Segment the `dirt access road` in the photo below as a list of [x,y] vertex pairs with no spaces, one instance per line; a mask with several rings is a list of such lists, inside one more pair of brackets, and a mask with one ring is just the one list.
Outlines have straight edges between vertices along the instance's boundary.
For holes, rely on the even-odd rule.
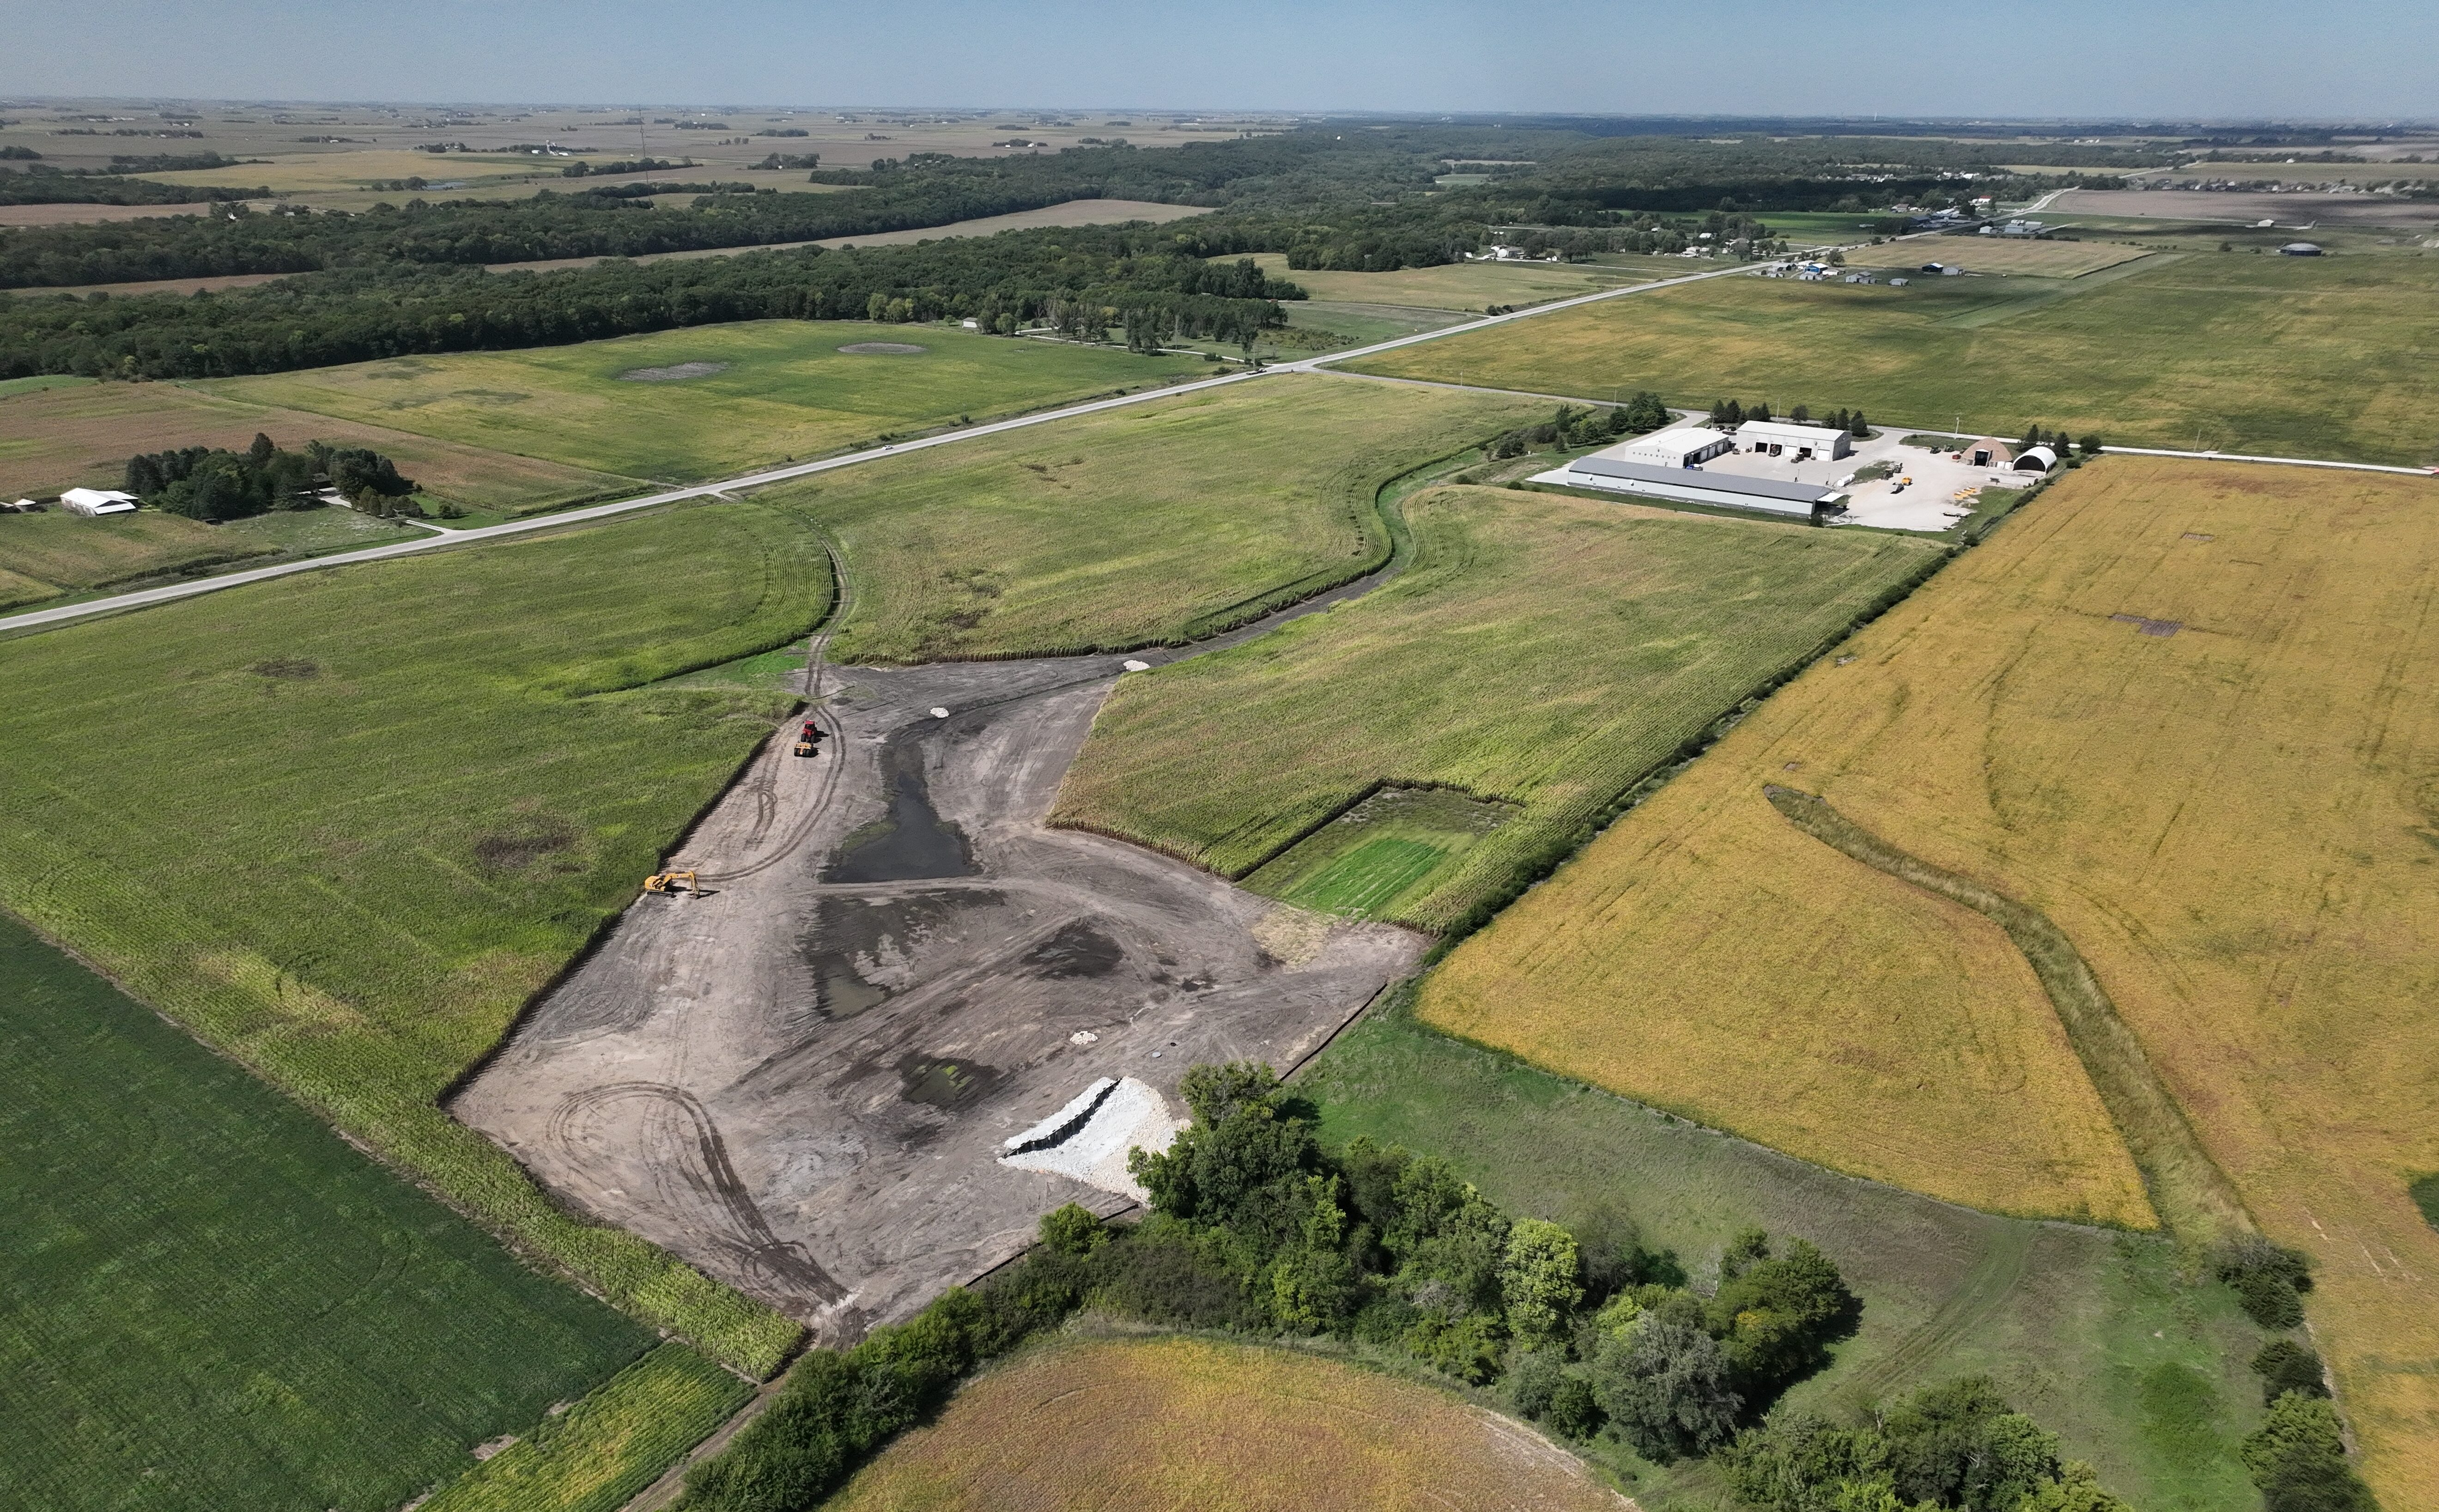
[[1119,656],[828,670],[822,756],[799,759],[774,740],[679,852],[705,875],[699,894],[641,897],[603,945],[518,1026],[501,1051],[451,1102],[452,1113],[501,1143],[557,1195],[597,1218],[639,1232],[729,1283],[806,1321],[824,1343],[848,1341],[1020,1253],[1047,1211],[1072,1200],[1109,1214],[1129,1199],[1065,1176],[1001,1165],[1002,1143],[1059,1111],[1100,1077],[1131,1077],[1155,1089],[1178,1117],[1177,1077],[1194,1062],[1252,1057],[1284,1070],[1313,1050],[1417,959],[1427,941],[1397,927],[1338,921],[1277,905],[1181,863],[1119,842],[1043,827],[1058,786],[1122,668]]

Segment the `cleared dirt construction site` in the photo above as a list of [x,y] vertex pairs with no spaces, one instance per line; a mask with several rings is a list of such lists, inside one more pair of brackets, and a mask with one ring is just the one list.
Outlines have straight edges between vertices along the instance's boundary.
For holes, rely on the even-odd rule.
[[1194,1062],[1251,1057],[1285,1070],[1316,1048],[1422,953],[1423,937],[1387,925],[1336,922],[1252,895],[1184,863],[1101,837],[1044,827],[1059,781],[1125,664],[1107,656],[824,670],[821,755],[805,759],[775,739],[686,841],[674,863],[701,873],[696,890],[639,898],[600,948],[546,998],[450,1106],[570,1202],[652,1238],[837,1343],[903,1315],[1024,1249],[1042,1213],[1073,1200],[1106,1215],[1131,1201],[1105,1159],[1086,1183],[1035,1158],[1006,1165],[1010,1145],[1111,1139],[1102,1112],[1147,1126],[1139,1091],[1113,1096],[1102,1079],[1172,1097],[1178,1076]]

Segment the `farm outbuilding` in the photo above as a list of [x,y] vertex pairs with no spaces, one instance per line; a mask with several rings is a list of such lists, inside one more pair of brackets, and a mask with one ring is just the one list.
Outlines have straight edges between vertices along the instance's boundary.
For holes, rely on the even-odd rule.
[[1963,444],[1958,450],[1961,458],[1975,468],[1992,467],[2004,468],[2012,466],[2014,459],[2012,443],[1992,437],[1985,437]]
[[2282,256],[2298,257],[2318,257],[2323,255],[2323,250],[2318,244],[2303,241],[2299,241],[2283,245],[2279,250]]
[[1736,432],[1736,440],[1749,449],[1775,456],[1791,454],[1799,460],[1842,458],[1852,452],[1852,437],[1844,428],[1770,420],[1745,421]]
[[2056,467],[2058,454],[2048,445],[2038,445],[2018,454],[2013,463],[2014,471],[2045,473]]
[[1679,427],[1642,437],[1619,446],[1605,449],[1601,454],[1621,461],[1654,467],[1686,469],[1735,450],[1736,440],[1730,435],[1701,427]]
[[65,490],[61,496],[61,505],[71,512],[87,516],[104,516],[134,511],[138,506],[134,496],[120,491],[75,488]]
[[1843,508],[1846,495],[1835,488],[1680,468],[1656,467],[1596,454],[1575,459],[1562,472],[1540,474],[1537,480],[1715,506],[1812,518]]

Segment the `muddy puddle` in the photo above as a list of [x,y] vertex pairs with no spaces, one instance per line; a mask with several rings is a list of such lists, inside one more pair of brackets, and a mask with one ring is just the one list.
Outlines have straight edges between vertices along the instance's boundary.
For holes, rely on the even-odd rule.
[[864,832],[849,836],[822,879],[833,884],[878,883],[975,875],[970,842],[958,827],[943,820],[933,806],[925,774],[925,741],[910,730],[890,738],[884,750],[883,770],[889,806],[887,817]]

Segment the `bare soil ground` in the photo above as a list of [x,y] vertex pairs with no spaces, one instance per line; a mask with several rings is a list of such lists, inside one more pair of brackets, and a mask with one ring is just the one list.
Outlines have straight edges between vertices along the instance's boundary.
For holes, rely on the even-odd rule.
[[1422,937],[1389,926],[1319,921],[1150,851],[1042,825],[1058,785],[1122,667],[1116,656],[828,670],[819,719],[829,735],[812,759],[775,740],[682,847],[682,863],[704,873],[700,892],[641,898],[601,947],[547,997],[452,1103],[453,1113],[500,1142],[564,1201],[660,1242],[735,1286],[805,1319],[824,1342],[846,1341],[1020,1253],[1042,1214],[1069,1200],[1110,1213],[1127,1201],[1064,1176],[1001,1165],[1002,1142],[1055,1112],[1098,1076],[1135,1076],[1173,1101],[1178,1076],[1197,1061],[1254,1057],[1285,1070],[1322,1042],[1420,955]]

